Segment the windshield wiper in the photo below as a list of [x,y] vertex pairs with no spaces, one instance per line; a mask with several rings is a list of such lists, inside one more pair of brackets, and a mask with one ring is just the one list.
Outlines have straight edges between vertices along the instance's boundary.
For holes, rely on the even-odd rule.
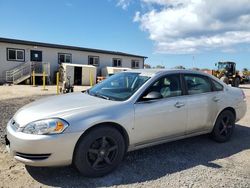
[[108,100],[110,100],[110,98],[104,95],[97,93],[93,94],[93,96],[94,96]]
[[89,94],[89,89],[81,91],[82,93],[86,93]]
[[90,93],[88,88],[86,91],[81,91],[84,93],[86,93],[92,96],[98,97],[101,98],[108,100],[111,100],[111,98],[105,95],[98,93],[100,92],[94,93]]

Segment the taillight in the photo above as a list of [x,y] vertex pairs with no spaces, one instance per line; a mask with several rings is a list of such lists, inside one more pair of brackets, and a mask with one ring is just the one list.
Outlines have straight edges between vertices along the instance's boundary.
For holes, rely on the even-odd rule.
[[244,100],[246,100],[246,96],[243,90],[241,90],[242,94]]

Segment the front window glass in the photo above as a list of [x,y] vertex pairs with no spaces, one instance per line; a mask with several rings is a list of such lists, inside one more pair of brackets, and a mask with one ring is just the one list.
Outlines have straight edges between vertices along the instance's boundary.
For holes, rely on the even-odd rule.
[[222,71],[223,70],[228,70],[232,68],[232,64],[226,63],[219,63],[218,66],[218,70]]
[[125,72],[121,73],[118,73],[108,78],[99,84],[98,84],[89,90],[88,91],[89,94],[94,96],[112,100],[122,101],[126,100],[132,96],[149,78],[148,76],[144,76],[139,73],[134,73]]
[[225,64],[219,63],[218,65],[218,69],[221,70],[225,69],[227,65]]
[[[165,77],[163,77],[158,80],[152,84],[152,86],[147,89],[143,96],[144,98],[148,93],[152,92],[156,92],[161,94],[162,98],[174,97],[182,95],[182,92],[180,80],[180,76],[178,75],[172,74],[174,75],[168,75]],[[142,100],[144,100],[143,98]]]

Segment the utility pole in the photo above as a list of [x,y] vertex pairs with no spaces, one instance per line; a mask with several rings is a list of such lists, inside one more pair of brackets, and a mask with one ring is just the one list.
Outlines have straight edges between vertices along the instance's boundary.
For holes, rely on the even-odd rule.
[[193,68],[195,68],[195,56],[193,54],[192,58],[193,62],[192,60],[193,64]]

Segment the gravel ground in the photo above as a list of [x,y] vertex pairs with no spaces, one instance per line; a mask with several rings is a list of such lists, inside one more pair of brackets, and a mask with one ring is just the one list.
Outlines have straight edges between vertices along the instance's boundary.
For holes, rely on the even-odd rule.
[[[0,101],[2,100],[14,98],[29,97],[38,96],[51,95],[55,95],[56,93],[56,86],[54,85],[50,85],[45,87],[46,91],[45,89],[44,91],[42,86],[39,86],[33,87],[29,85],[2,85],[4,86],[0,86]],[[89,86],[74,86],[74,91],[80,91],[85,90],[89,88]]]
[[[0,158],[0,187],[113,187],[193,187],[250,187],[250,111],[248,111],[246,117],[238,122],[233,136],[230,142],[219,144],[211,140],[208,135],[200,136],[160,145],[128,153],[123,162],[116,171],[102,178],[89,179],[81,176],[71,167],[45,168],[29,167],[17,162],[12,159],[4,149],[3,138],[7,121],[14,114],[17,109],[25,104],[42,97],[40,96],[32,96],[24,98],[16,98],[0,100]],[[248,109],[250,109],[250,85],[244,85],[244,90],[247,96],[248,102]]]

